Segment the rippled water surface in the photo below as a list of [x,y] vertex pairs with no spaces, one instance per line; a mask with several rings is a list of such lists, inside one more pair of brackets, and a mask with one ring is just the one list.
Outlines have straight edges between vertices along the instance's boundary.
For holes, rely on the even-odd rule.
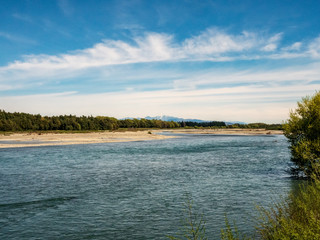
[[239,229],[249,233],[254,231],[251,217],[255,211],[255,204],[267,206],[280,194],[284,195],[290,191],[292,183],[286,172],[289,160],[288,144],[284,136],[238,136],[190,135],[175,139],[157,141],[64,146],[0,149],[0,239],[163,239],[179,230],[180,222],[183,213],[182,206],[186,194],[191,194],[198,212],[203,212],[207,221],[207,231],[209,239],[217,239],[220,235],[220,230],[224,225],[225,213],[232,220],[237,220]]

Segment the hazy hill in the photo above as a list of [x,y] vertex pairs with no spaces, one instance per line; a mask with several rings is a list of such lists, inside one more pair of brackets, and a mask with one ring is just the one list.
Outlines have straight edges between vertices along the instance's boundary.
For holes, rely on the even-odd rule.
[[180,118],[172,116],[168,116],[164,115],[162,116],[158,116],[152,117],[148,116],[144,118],[150,120],[156,119],[157,120],[167,121],[182,122],[195,122],[199,123],[206,122],[210,122],[208,121],[197,119],[188,119]]

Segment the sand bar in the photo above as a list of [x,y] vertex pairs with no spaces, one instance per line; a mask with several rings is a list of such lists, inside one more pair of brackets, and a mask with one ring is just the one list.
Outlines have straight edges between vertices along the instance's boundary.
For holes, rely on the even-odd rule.
[[177,136],[159,135],[156,133],[167,132],[177,134],[210,134],[233,135],[259,135],[282,134],[282,131],[267,130],[261,129],[175,129],[173,130],[157,130],[135,131],[117,132],[119,131],[112,132],[108,131],[100,132],[78,133],[22,133],[4,134],[0,134],[0,148],[34,147],[37,146],[47,146],[64,145],[83,144],[104,143],[111,142],[120,142],[139,141],[158,140],[172,138]]
[[174,138],[174,136],[168,136],[153,134],[149,134],[149,131],[138,131],[116,132],[112,132],[106,131],[104,132],[75,133],[24,133],[2,134],[0,136],[0,148],[12,148],[23,147],[46,146],[64,145],[85,144],[116,142],[142,141],[153,140],[158,140],[170,138]]

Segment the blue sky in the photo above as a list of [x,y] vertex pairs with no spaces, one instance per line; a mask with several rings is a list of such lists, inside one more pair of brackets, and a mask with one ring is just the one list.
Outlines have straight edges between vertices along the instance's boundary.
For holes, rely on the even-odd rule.
[[118,117],[139,117],[162,115],[210,120],[278,123],[287,119],[289,112],[303,96],[314,94],[320,88],[320,1],[226,1],[187,0],[183,1],[132,1],[30,0],[1,0],[0,9],[0,109],[49,115],[71,114],[80,115],[100,115]]

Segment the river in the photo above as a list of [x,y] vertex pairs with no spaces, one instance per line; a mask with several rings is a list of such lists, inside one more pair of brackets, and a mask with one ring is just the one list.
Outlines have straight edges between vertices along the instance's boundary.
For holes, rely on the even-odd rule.
[[254,232],[253,216],[256,214],[255,205],[268,206],[281,195],[285,196],[294,184],[287,173],[290,155],[286,138],[281,135],[259,136],[195,135],[180,135],[179,138],[154,141],[80,145],[0,149],[0,239],[166,239],[166,235],[172,235],[178,231],[183,217],[183,205],[187,195],[193,198],[195,213],[203,213],[206,220],[206,231],[209,239],[219,239],[220,229],[225,226],[224,221],[226,214],[231,222],[235,220],[240,231],[249,234]]

